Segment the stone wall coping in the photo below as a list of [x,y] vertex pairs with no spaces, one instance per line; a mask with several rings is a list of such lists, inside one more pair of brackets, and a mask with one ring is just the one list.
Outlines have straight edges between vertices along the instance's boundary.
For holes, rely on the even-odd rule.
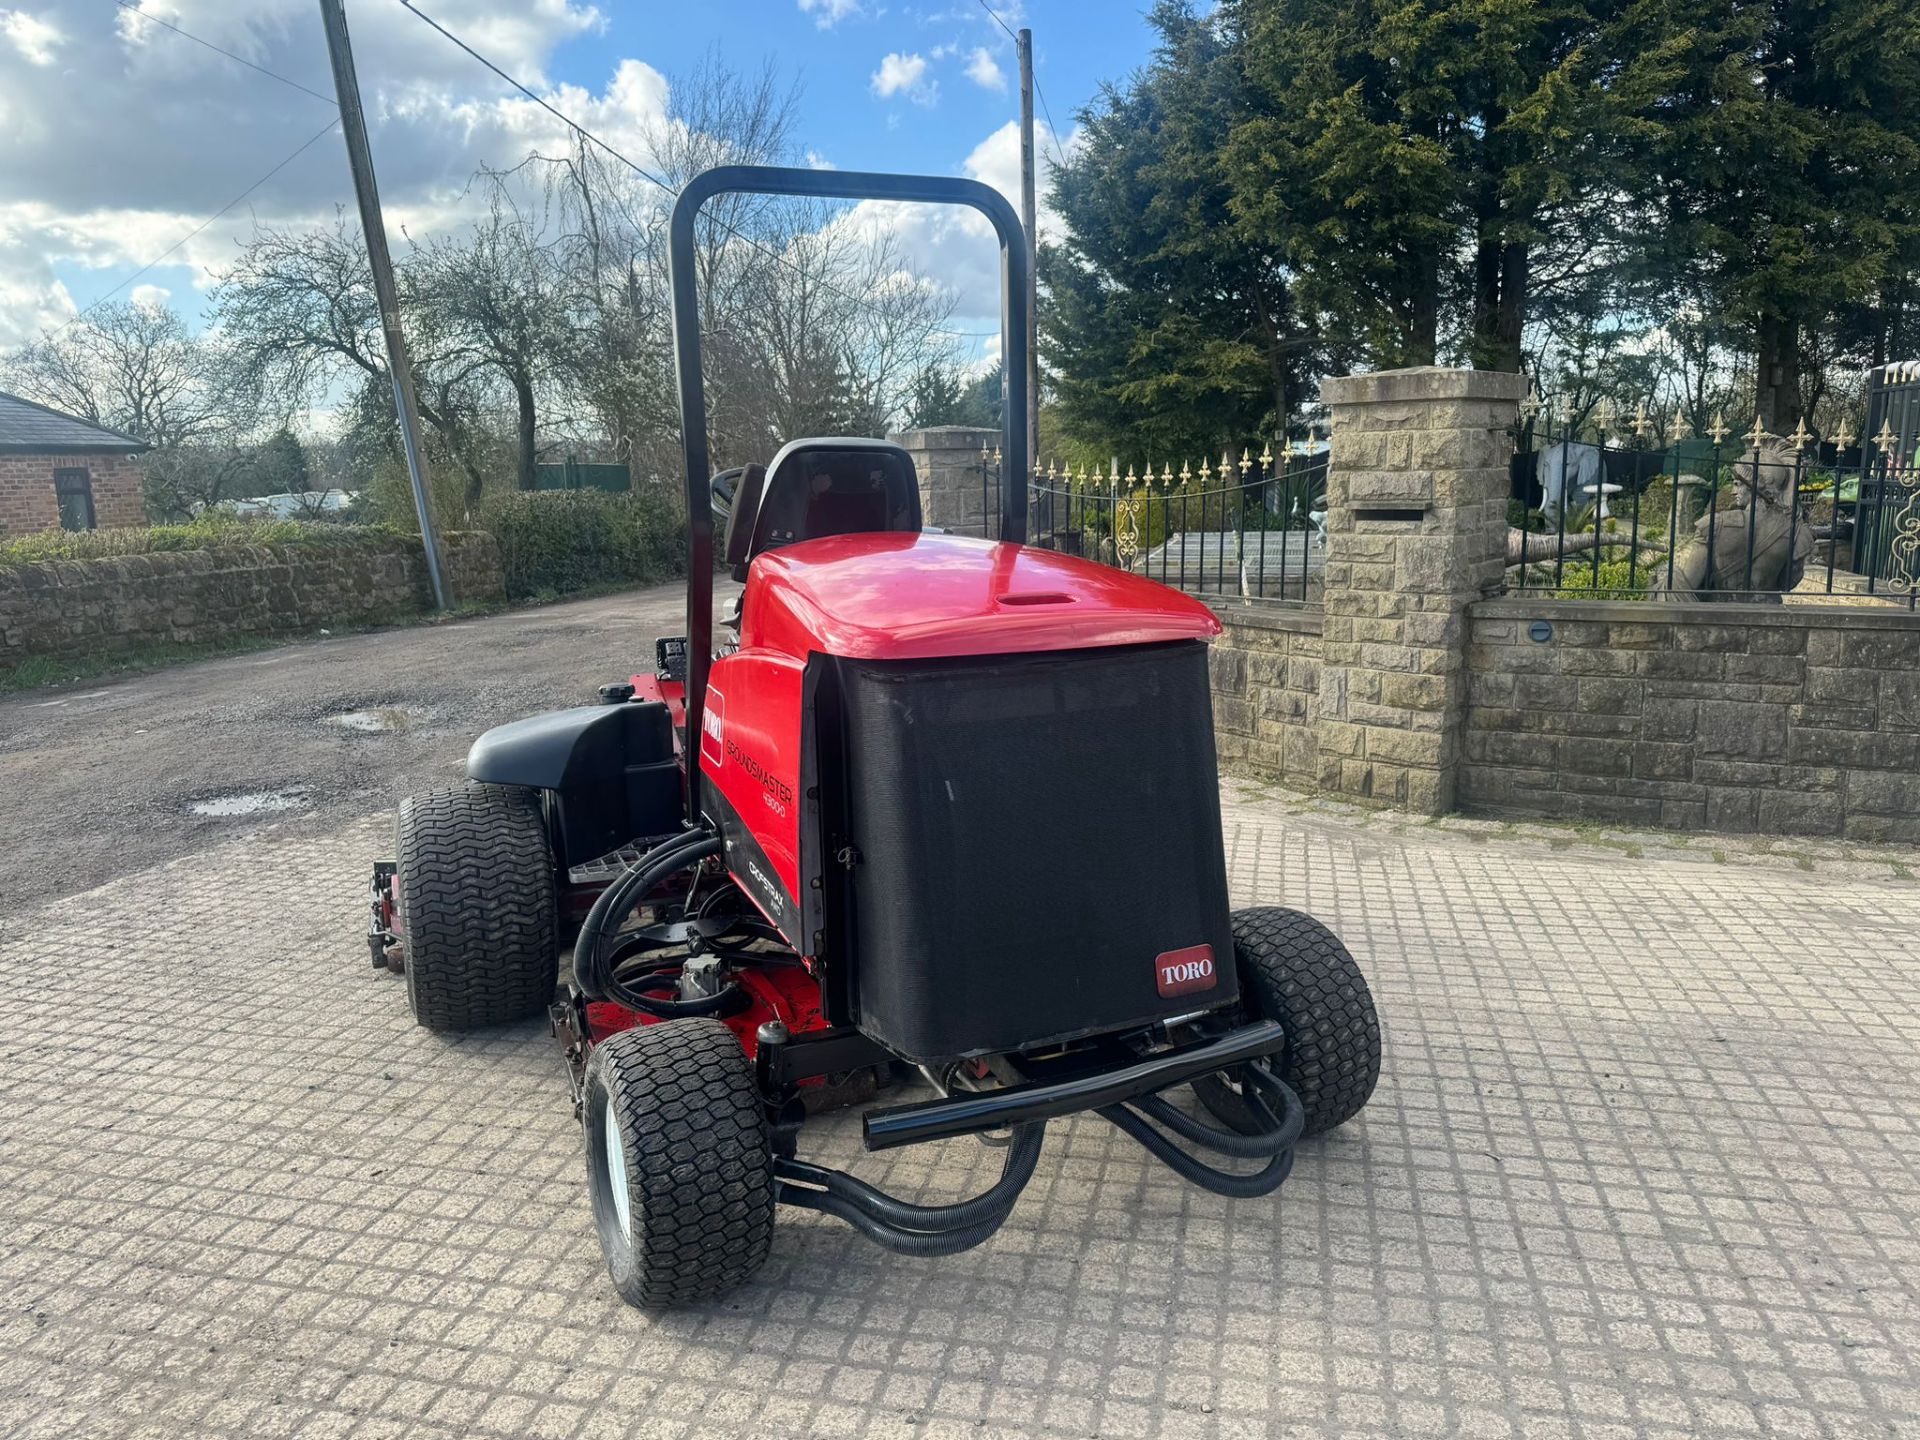
[[1323,629],[1322,609],[1316,605],[1286,605],[1269,600],[1223,604],[1208,604],[1224,625],[1258,629],[1320,635]]
[[888,440],[907,449],[940,449],[957,448],[965,444],[977,449],[982,439],[992,439],[1003,435],[998,427],[951,425],[920,428],[903,432],[894,432],[887,435]]
[[1527,378],[1517,373],[1427,366],[1321,379],[1320,398],[1327,405],[1343,405],[1469,399],[1521,401],[1527,393]]
[[1469,609],[1473,619],[1527,619],[1681,625],[1745,625],[1779,628],[1834,628],[1906,631],[1920,630],[1920,613],[1863,606],[1818,606],[1656,601],[1594,601],[1515,597],[1504,597],[1477,602]]

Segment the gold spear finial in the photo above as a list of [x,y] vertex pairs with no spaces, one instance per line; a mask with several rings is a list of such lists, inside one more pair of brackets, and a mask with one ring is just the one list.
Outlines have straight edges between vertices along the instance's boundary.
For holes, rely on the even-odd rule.
[[1270,469],[1273,462],[1273,457],[1270,443],[1263,443],[1263,449],[1260,459],[1263,466]]
[[987,463],[990,457],[989,447],[987,443],[983,440],[980,452],[982,464]]
[[1175,480],[1170,461],[1163,463],[1163,470],[1160,478],[1165,488],[1171,489]]
[[1237,467],[1240,471],[1243,479],[1252,466],[1253,460],[1250,450],[1243,449],[1242,454]]
[[1794,434],[1788,438],[1790,444],[1795,451],[1803,450],[1811,443],[1813,436],[1808,430],[1803,416],[1798,420]]
[[1536,388],[1530,380],[1527,394],[1519,408],[1519,412],[1523,420],[1531,421],[1540,414],[1542,407],[1542,402]]
[[1204,487],[1207,481],[1211,479],[1214,473],[1207,458],[1203,456],[1202,464],[1198,473]]
[[[1125,473],[1125,482],[1130,488],[1135,484],[1135,471],[1132,463],[1130,462]],[[1148,469],[1148,474],[1151,475],[1151,468],[1149,464]]]
[[1833,437],[1833,441],[1836,447],[1836,455],[1850,446],[1855,437],[1847,421],[1843,418]]
[[1673,438],[1676,442],[1684,440],[1690,437],[1692,433],[1692,428],[1685,412],[1676,410],[1673,431]]
[[1603,437],[1613,429],[1614,413],[1611,401],[1603,396],[1597,405],[1592,418],[1599,434]]
[[1760,416],[1756,414],[1752,429],[1743,437],[1750,448],[1759,449],[1769,436],[1769,432],[1765,429]]
[[1570,395],[1564,393],[1558,397],[1553,418],[1564,430],[1571,426],[1573,415],[1573,407]]
[[1716,412],[1713,423],[1709,428],[1707,432],[1717,447],[1723,443],[1725,438],[1730,433],[1730,428],[1725,421],[1724,412]]
[[1183,485],[1190,483],[1192,476],[1191,468],[1189,463],[1183,460],[1183,465],[1179,477]]
[[1873,443],[1879,452],[1884,456],[1890,456],[1897,445],[1897,438],[1891,430],[1889,421],[1883,418],[1883,424],[1880,431],[1873,439]]
[[1637,407],[1632,424],[1632,429],[1637,439],[1644,441],[1653,428],[1644,400]]

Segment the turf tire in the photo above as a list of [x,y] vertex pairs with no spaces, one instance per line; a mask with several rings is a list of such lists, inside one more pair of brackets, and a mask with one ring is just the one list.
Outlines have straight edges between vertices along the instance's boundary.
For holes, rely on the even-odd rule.
[[[709,1300],[746,1281],[761,1267],[770,1251],[774,1225],[775,1181],[766,1117],[740,1042],[721,1021],[703,1016],[638,1027],[612,1036],[593,1049],[585,1077],[583,1115],[592,1210],[608,1272],[620,1297],[638,1308],[657,1309]],[[618,1126],[618,1147],[607,1142],[607,1126]],[[623,1208],[615,1188],[624,1186]]]
[[462,787],[429,791],[401,801],[396,820],[398,886],[409,1002],[418,1024],[435,1031],[456,1033],[540,1015],[551,1000],[558,971],[556,901],[552,863],[536,791],[470,782]]
[[[1279,1021],[1287,1037],[1279,1074],[1299,1095],[1305,1111],[1305,1135],[1329,1131],[1359,1113],[1373,1092],[1381,1069],[1382,1045],[1378,1019],[1367,982],[1348,950],[1330,930],[1307,914],[1279,907],[1259,907],[1236,912],[1231,920],[1244,1006],[1258,1018]],[[1217,1119],[1244,1134],[1264,1128],[1237,1087],[1209,1075],[1193,1086],[1200,1100]]]

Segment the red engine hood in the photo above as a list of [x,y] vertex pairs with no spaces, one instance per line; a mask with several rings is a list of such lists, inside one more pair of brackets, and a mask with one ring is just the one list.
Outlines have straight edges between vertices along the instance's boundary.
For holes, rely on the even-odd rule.
[[1220,622],[1204,604],[1174,589],[1115,568],[1041,549],[942,534],[859,534],[809,541],[760,555],[750,568],[743,614],[742,647],[771,649],[802,658],[813,652],[859,659],[894,660],[1084,648],[1212,637],[1221,632]]

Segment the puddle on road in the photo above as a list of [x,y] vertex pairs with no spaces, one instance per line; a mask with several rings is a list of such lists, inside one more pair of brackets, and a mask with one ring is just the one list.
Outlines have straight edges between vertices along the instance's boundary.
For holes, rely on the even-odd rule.
[[356,733],[375,734],[392,733],[409,729],[414,718],[406,709],[395,707],[381,707],[355,710],[326,717],[324,722]]
[[304,793],[299,791],[255,792],[215,797],[191,803],[188,808],[195,815],[210,817],[236,817],[292,810],[306,807],[309,803]]

